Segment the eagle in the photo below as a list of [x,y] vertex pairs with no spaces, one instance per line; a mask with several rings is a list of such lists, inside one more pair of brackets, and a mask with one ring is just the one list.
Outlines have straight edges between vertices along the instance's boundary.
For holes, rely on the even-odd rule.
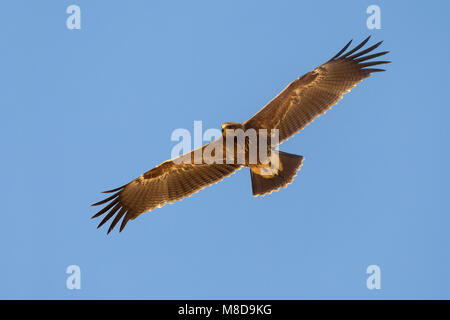
[[[129,220],[133,220],[144,213],[190,196],[209,185],[215,184],[243,167],[249,167],[250,171],[253,196],[260,196],[277,191],[291,183],[302,165],[304,157],[280,151],[273,152],[272,142],[275,141],[280,144],[302,129],[320,115],[327,111],[355,86],[373,73],[385,71],[374,66],[390,63],[390,61],[374,61],[373,59],[385,55],[388,51],[373,53],[382,43],[381,41],[367,48],[363,48],[369,40],[370,36],[349,51],[351,40],[335,55],[328,61],[290,83],[287,87],[251,118],[243,123],[235,122],[225,122],[222,126],[223,136],[192,151],[164,162],[121,187],[103,192],[113,194],[105,199],[93,204],[93,206],[106,205],[91,218],[103,216],[98,228],[111,219],[112,221],[107,232],[109,234],[121,219],[120,233]],[[242,148],[238,148],[236,137],[228,138],[228,132],[235,130],[256,130],[258,143],[263,140],[258,133],[266,129],[266,141],[262,148],[267,149],[267,156],[265,160],[257,158],[256,162],[249,162],[249,145],[246,139]],[[229,145],[237,152],[228,158]],[[272,166],[272,155],[276,155],[276,166]],[[244,153],[243,161],[235,161]],[[224,161],[211,161],[213,157]]]

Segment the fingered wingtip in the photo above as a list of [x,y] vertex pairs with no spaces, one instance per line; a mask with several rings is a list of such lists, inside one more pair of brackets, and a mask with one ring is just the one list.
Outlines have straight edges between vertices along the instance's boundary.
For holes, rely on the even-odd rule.
[[345,52],[352,42],[353,40],[352,38],[337,54],[330,59],[330,61],[338,58],[341,54]]
[[385,72],[387,70],[383,69],[375,68],[371,68],[369,69],[363,69],[365,70],[369,73],[381,72]]
[[362,42],[365,44],[366,43],[371,39],[372,35],[370,35],[366,37]]
[[120,190],[127,186],[127,184],[123,185],[117,188],[110,190],[102,191],[102,193],[112,193]]

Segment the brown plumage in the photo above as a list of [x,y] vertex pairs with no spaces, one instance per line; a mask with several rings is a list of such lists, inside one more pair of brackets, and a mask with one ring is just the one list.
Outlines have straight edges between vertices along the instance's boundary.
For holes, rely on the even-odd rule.
[[[168,160],[125,185],[104,193],[114,193],[109,197],[93,205],[101,205],[110,202],[92,218],[106,214],[98,227],[114,217],[107,233],[114,228],[121,219],[120,232],[128,222],[146,212],[189,196],[209,185],[216,183],[244,166],[250,167],[253,195],[264,195],[285,187],[292,182],[303,161],[302,156],[279,152],[280,168],[272,175],[262,175],[265,165],[258,160],[258,164],[251,164],[247,161],[241,165],[236,162],[229,164],[225,162],[226,149],[224,145],[225,136],[201,147],[202,152],[207,148],[223,148],[223,163],[212,162],[215,152],[210,155],[202,155],[199,161],[194,161],[195,150],[175,159]],[[284,90],[250,119],[241,124],[232,122],[223,124],[222,129],[256,129],[279,129],[279,143],[287,139],[303,128],[318,116],[324,113],[334,105],[357,84],[375,72],[386,71],[373,66],[389,63],[389,61],[368,61],[388,53],[387,51],[372,54],[368,54],[378,47],[382,42],[360,51],[370,38],[370,36],[356,47],[346,52],[350,45],[351,41],[330,60],[289,84]]]

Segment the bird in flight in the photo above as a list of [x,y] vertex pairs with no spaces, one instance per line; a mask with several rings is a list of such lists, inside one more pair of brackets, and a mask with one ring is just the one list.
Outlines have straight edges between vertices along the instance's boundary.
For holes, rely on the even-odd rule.
[[[96,206],[106,204],[92,219],[105,214],[98,228],[114,217],[108,229],[108,234],[122,218],[120,229],[121,232],[129,220],[133,220],[143,213],[187,197],[210,185],[214,184],[243,167],[250,167],[253,196],[265,195],[284,187],[292,182],[303,162],[304,157],[279,151],[274,152],[273,140],[280,144],[302,129],[320,115],[324,113],[334,105],[348,92],[361,81],[376,72],[386,71],[373,66],[385,64],[391,61],[377,61],[371,60],[384,55],[389,51],[371,53],[381,45],[382,41],[363,49],[370,38],[370,36],[348,52],[351,41],[328,61],[292,82],[279,94],[250,119],[242,123],[234,122],[227,122],[222,125],[222,137],[188,153],[164,162],[123,186],[103,193],[114,193],[107,198],[92,205]],[[256,132],[256,144],[260,150],[266,151],[267,157],[250,161],[252,148],[246,137],[239,142],[235,135],[230,137],[227,133],[239,131],[248,132],[252,130]]]

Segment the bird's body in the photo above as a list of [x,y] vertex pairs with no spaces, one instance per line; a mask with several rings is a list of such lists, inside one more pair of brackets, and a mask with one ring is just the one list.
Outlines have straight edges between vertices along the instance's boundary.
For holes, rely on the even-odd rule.
[[379,46],[380,42],[364,50],[358,51],[368,42],[368,38],[351,50],[345,53],[351,41],[337,54],[327,62],[289,84],[286,88],[255,115],[243,123],[227,122],[222,125],[222,137],[197,149],[163,163],[123,186],[105,193],[115,193],[106,199],[93,205],[108,204],[93,217],[97,217],[106,213],[99,227],[114,216],[108,234],[123,217],[120,230],[124,228],[127,222],[146,212],[191,195],[209,185],[216,183],[243,167],[250,167],[253,196],[262,195],[270,193],[292,182],[302,164],[303,157],[275,150],[277,146],[303,128],[315,118],[329,109],[357,84],[374,72],[385,71],[371,67],[390,61],[367,61],[387,53],[387,52],[365,55]]

